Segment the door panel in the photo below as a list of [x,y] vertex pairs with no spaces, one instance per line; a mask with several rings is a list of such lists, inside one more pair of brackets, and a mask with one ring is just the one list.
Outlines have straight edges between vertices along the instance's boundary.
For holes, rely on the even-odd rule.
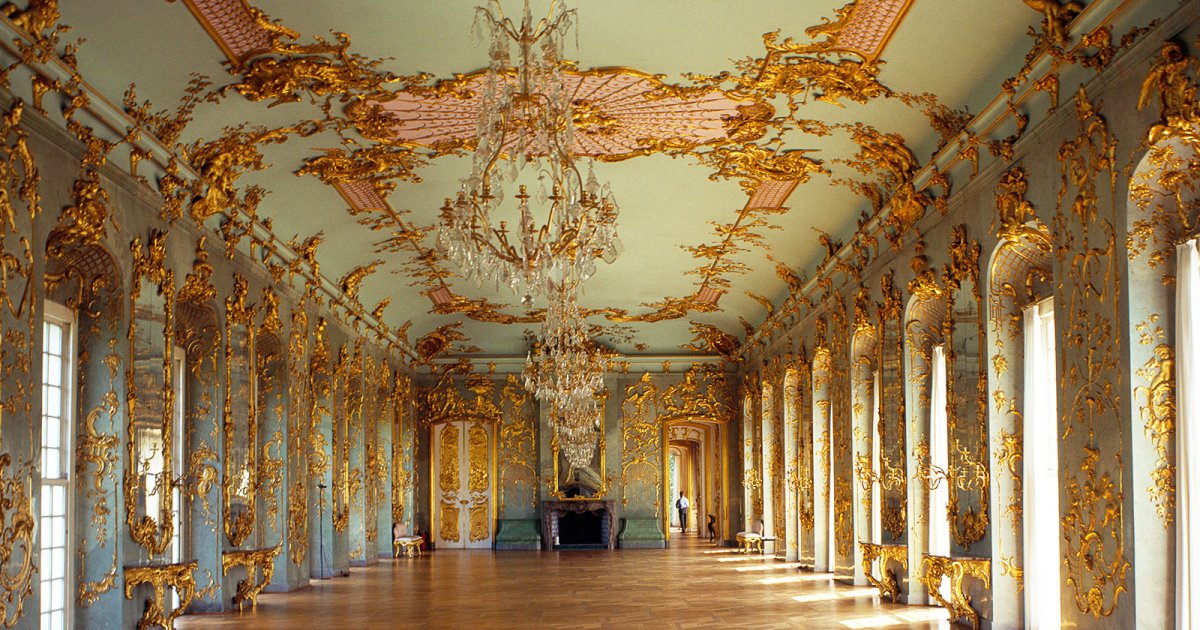
[[490,548],[492,541],[492,469],[494,465],[492,450],[493,431],[491,426],[483,423],[461,421],[435,426],[436,443],[434,467],[436,481],[437,523],[435,527],[438,545],[447,548]]

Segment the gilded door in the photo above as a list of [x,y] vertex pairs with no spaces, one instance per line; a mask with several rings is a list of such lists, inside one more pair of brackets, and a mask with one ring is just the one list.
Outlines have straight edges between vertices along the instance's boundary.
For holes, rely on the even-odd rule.
[[493,468],[492,443],[492,427],[484,423],[465,421],[457,421],[436,425],[432,428],[434,449],[433,453],[435,521],[433,528],[437,546],[441,548],[490,548],[492,543],[492,472]]

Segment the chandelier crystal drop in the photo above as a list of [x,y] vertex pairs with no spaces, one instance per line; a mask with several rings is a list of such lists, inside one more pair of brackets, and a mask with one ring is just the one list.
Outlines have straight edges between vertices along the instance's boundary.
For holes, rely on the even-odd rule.
[[[587,176],[582,175],[572,152],[574,129],[572,97],[564,77],[563,44],[575,21],[575,12],[554,1],[549,16],[534,23],[527,1],[519,24],[504,16],[497,0],[490,7],[477,7],[476,27],[482,24],[490,36],[489,55],[476,131],[477,139],[470,175],[461,180],[457,195],[443,204],[437,238],[438,250],[477,282],[509,287],[528,308],[536,296],[546,296],[585,281],[595,273],[597,257],[610,262],[621,252],[616,225],[619,209],[608,184],[599,182],[589,166]],[[514,201],[515,211],[503,207],[507,189]]]

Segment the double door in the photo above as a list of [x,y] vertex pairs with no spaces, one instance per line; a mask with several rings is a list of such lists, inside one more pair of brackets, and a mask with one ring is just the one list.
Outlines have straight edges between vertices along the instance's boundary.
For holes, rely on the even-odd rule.
[[434,518],[433,529],[438,548],[483,549],[491,548],[493,536],[493,483],[494,457],[492,443],[494,438],[492,424],[472,421],[454,421],[435,425],[431,428],[433,449],[432,457]]

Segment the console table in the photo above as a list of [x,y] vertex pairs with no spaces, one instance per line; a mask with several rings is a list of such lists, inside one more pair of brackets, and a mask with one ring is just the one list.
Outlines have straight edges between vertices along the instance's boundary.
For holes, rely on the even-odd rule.
[[[239,566],[246,568],[247,576],[244,580],[239,581],[237,592],[233,598],[233,602],[241,611],[245,602],[249,600],[254,611],[257,607],[257,597],[273,577],[274,569],[274,559],[279,554],[281,546],[246,550],[236,550],[224,552],[222,558],[222,575],[227,575],[230,569]],[[260,581],[255,581],[256,569],[260,569],[263,577]]]
[[[970,557],[947,557],[924,553],[923,558],[923,581],[930,596],[940,605],[950,611],[951,623],[962,617],[968,617],[971,621],[974,630],[980,630],[980,615],[971,605],[971,600],[963,591],[962,584],[965,577],[970,576],[982,581],[986,588],[990,588],[990,559]],[[944,576],[950,578],[951,598],[948,602],[939,591]]]
[[[125,592],[125,599],[132,599],[134,590],[138,585],[147,584],[153,588],[153,597],[147,600],[143,614],[137,625],[138,630],[156,627],[173,630],[173,622],[191,603],[195,595],[196,587],[194,572],[198,566],[196,559],[180,563],[124,566]],[[179,597],[179,606],[169,610],[165,589],[169,586],[175,589]]]
[[[889,561],[898,562],[906,571],[908,567],[907,544],[878,544],[860,541],[859,545],[862,552],[862,567],[866,580],[878,589],[881,596],[889,596],[893,603],[898,602],[899,590],[896,573],[887,567]],[[875,560],[879,560],[879,577],[873,576],[872,567]]]

